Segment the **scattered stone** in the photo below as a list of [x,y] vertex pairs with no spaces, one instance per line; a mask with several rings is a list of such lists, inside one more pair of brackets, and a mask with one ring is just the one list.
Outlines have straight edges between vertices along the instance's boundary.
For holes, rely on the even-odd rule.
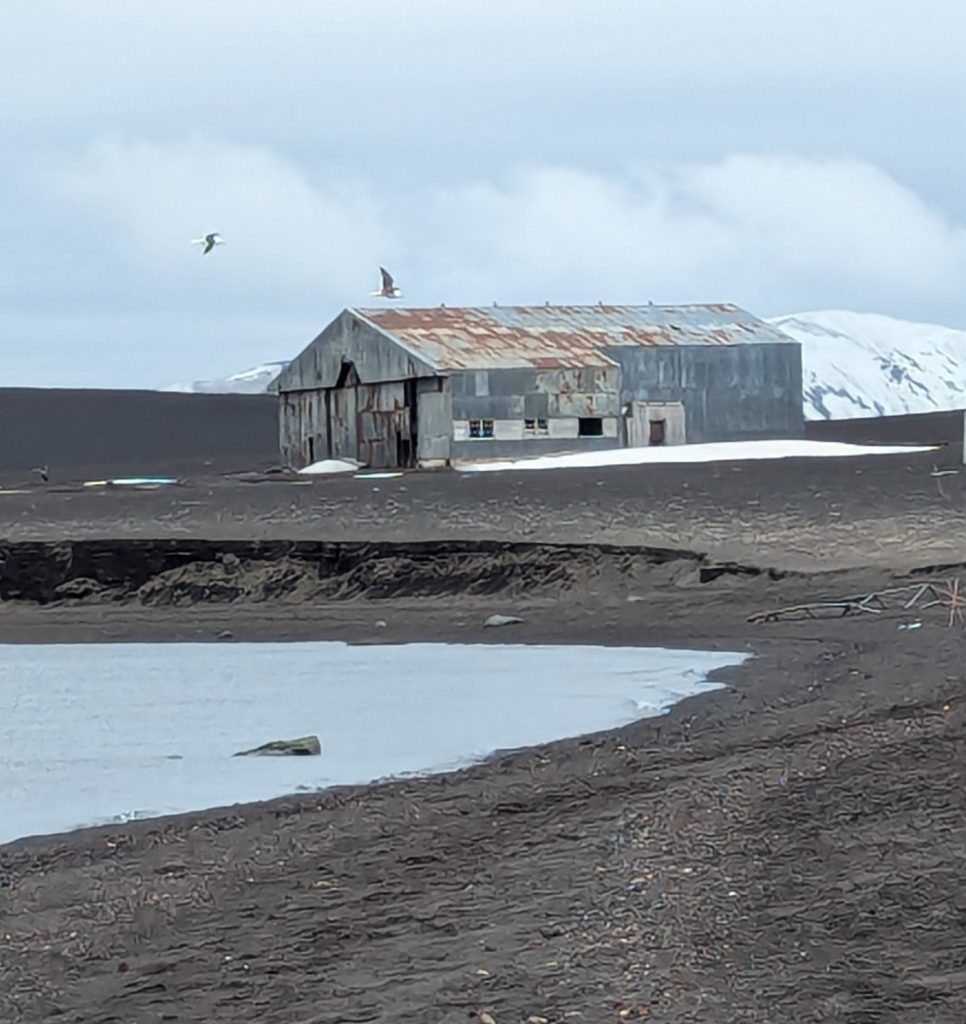
[[375,621],[374,626],[378,629],[382,629],[387,628],[387,621],[379,619]]
[[247,756],[251,755],[270,756],[320,756],[322,752],[321,741],[317,736],[307,736],[296,739],[271,741],[253,749],[236,752],[233,756]]
[[221,631],[218,635],[218,639],[226,640],[227,639],[232,639],[234,635],[231,629],[226,629]]
[[96,580],[84,577],[79,577],[61,584],[54,589],[55,598],[62,600],[81,600],[91,597],[101,595],[106,588]]
[[493,627],[500,627],[524,622],[522,618],[512,615],[494,614],[485,620],[484,624],[484,628]]

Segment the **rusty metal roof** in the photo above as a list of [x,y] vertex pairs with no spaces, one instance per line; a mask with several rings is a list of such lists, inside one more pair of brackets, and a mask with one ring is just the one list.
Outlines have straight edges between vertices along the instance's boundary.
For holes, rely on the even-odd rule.
[[615,365],[605,350],[632,346],[730,346],[760,343],[794,343],[787,335],[736,306],[728,304],[620,306],[602,305],[588,306],[433,307],[417,308],[391,307],[350,311],[407,347],[436,368],[446,370],[525,367],[548,368],[573,368]]

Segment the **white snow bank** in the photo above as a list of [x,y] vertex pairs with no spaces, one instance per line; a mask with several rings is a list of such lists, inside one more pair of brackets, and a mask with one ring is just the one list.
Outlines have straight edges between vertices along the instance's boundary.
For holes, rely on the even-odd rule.
[[806,457],[814,458],[906,453],[933,450],[929,447],[895,446],[869,446],[835,442],[823,442],[800,440],[765,440],[749,442],[726,442],[660,447],[622,448],[561,454],[514,460],[455,464],[454,468],[467,472],[597,467],[646,464],[698,463],[715,461],[796,458]]
[[361,463],[350,460],[327,459],[316,462],[297,471],[302,475],[317,475],[334,474],[357,471],[361,467]]

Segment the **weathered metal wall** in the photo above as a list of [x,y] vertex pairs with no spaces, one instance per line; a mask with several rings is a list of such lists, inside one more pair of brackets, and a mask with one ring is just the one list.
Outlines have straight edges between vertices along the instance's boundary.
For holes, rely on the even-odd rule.
[[451,456],[453,461],[475,461],[523,458],[556,454],[572,453],[576,450],[585,451],[607,450],[622,446],[621,440],[614,437],[583,437],[572,439],[562,439],[558,437],[540,437],[521,440],[505,440],[497,439],[452,441]]
[[[566,367],[542,368],[496,368],[455,372],[450,377],[452,392],[452,420],[464,425],[467,420],[493,420],[496,428],[494,438],[472,438],[455,435],[451,447],[453,460],[524,457],[566,451],[608,449],[620,444],[616,421],[620,413],[619,366],[610,365],[581,368]],[[606,436],[577,437],[577,421],[584,417],[601,418],[606,427],[613,427]],[[527,436],[524,432],[525,420],[547,420],[548,433],[541,436]]]
[[795,343],[759,344],[754,345],[609,348],[606,353],[621,364],[621,403],[633,401],[680,402],[684,403],[688,443],[775,438],[798,438],[803,436],[801,348]]
[[541,369],[533,368],[495,369],[455,372],[450,377],[453,396],[453,418],[458,419],[527,419],[569,417],[618,416],[620,407],[620,369],[616,366]]
[[357,383],[354,378],[342,387],[313,391],[284,392],[280,397],[280,443],[283,462],[299,469],[321,459],[355,459],[367,465],[381,467],[413,464],[415,459],[416,435],[413,409],[416,381],[398,381],[373,384]]
[[417,381],[433,378],[434,371],[424,361],[374,328],[344,310],[279,376],[279,441],[283,462],[299,468],[324,458],[351,458],[373,466],[412,465],[416,456],[417,434],[414,409]]
[[436,371],[416,355],[345,310],[327,326],[279,376],[277,389],[282,392],[336,387],[346,362],[353,365],[360,381],[365,384],[433,376]]
[[449,380],[445,378],[420,379],[416,383],[416,404],[418,424],[417,433],[417,461],[419,465],[428,468],[445,466],[451,458],[452,435],[453,431],[452,398]]

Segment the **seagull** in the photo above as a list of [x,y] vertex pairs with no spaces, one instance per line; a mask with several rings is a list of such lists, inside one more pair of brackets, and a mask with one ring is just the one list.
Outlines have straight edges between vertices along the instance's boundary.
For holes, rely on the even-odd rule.
[[46,483],[49,482],[49,467],[45,465],[42,467],[38,467],[31,470],[31,472],[38,474],[41,480]]
[[212,232],[201,238],[192,240],[191,244],[203,245],[202,255],[208,254],[216,245],[222,245],[227,244],[218,232]]
[[380,290],[372,292],[369,294],[384,298],[398,298],[402,295],[401,290],[395,285],[392,275],[384,268],[380,266],[381,282],[382,282]]

